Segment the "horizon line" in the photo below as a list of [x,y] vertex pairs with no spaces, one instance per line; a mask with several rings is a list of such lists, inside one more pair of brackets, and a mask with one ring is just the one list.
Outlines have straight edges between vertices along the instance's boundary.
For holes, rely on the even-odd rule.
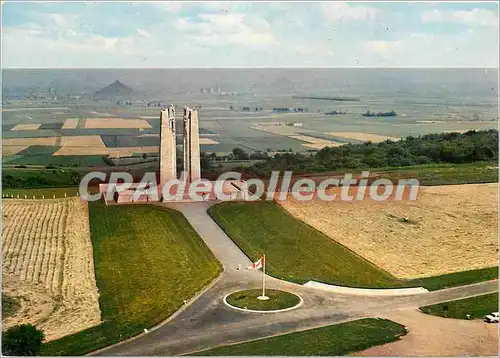
[[225,67],[203,66],[184,67],[182,66],[160,67],[2,67],[1,70],[55,70],[59,69],[64,70],[78,70],[82,69],[87,70],[154,70],[161,69],[165,70],[172,69],[498,69],[498,66],[490,66],[483,65],[479,66],[229,66]]

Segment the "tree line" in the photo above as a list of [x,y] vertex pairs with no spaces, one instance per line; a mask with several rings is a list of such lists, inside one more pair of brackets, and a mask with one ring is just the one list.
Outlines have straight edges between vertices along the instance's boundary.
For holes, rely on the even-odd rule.
[[431,134],[414,137],[410,136],[398,141],[386,141],[378,143],[367,142],[360,144],[348,144],[338,147],[326,147],[316,153],[278,153],[264,161],[243,169],[246,172],[261,175],[267,175],[274,170],[292,170],[295,174],[304,173],[332,171],[342,169],[355,169],[410,166],[414,165],[448,163],[456,164],[483,161],[498,161],[498,130],[491,129],[484,131],[470,131],[463,133],[445,133]]

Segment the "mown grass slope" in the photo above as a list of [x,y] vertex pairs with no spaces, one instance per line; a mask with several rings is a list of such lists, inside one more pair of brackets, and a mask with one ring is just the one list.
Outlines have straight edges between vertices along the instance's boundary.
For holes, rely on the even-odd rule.
[[226,202],[211,207],[208,212],[211,216],[242,250],[253,260],[258,259],[262,254],[266,253],[266,272],[275,277],[302,284],[310,280],[333,284],[356,287],[401,287],[401,282],[390,274],[374,265],[338,243],[332,240],[325,235],[293,217],[273,202]]
[[487,294],[459,300],[451,301],[429,306],[420,307],[420,310],[425,313],[437,316],[450,318],[463,319],[467,319],[467,315],[470,315],[471,319],[477,318],[481,318],[493,312],[498,312],[499,308],[498,298],[499,300],[498,292],[495,293]]
[[404,326],[389,320],[379,319],[362,319],[360,320],[298,332],[258,340],[245,343],[215,348],[197,353],[194,355],[207,356],[306,356],[342,356],[378,345],[394,341],[406,334]]
[[101,203],[89,203],[90,226],[94,255],[96,277],[100,296],[100,305],[103,323],[98,326],[44,345],[42,349],[42,355],[81,355],[136,335],[144,329],[160,323],[183,305],[183,300],[190,299],[220,274],[221,265],[180,212],[146,205],[112,206],[107,207]]
[[275,277],[302,284],[310,280],[350,287],[373,288],[422,287],[433,290],[481,282],[498,278],[498,267],[473,270],[411,280],[398,279],[310,226],[292,216],[274,202],[226,202],[213,206],[208,210],[209,214],[250,259],[256,261],[264,252],[266,256],[266,272]]

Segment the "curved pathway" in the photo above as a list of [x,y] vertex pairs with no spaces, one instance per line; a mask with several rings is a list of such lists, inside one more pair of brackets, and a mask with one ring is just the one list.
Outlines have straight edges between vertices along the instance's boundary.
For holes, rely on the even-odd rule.
[[206,211],[211,202],[179,203],[158,204],[181,211],[220,261],[226,267],[221,278],[209,289],[166,323],[148,333],[99,351],[94,354],[107,356],[122,355],[179,355],[224,345],[333,324],[365,317],[377,317],[396,310],[413,309],[421,306],[498,291],[498,281],[492,281],[409,296],[368,296],[341,294],[314,289],[283,281],[267,276],[265,285],[270,288],[283,289],[300,295],[305,303],[295,310],[279,313],[252,313],[233,310],[223,304],[223,297],[233,291],[261,286],[262,273],[245,269],[251,264],[249,259],[211,218]]

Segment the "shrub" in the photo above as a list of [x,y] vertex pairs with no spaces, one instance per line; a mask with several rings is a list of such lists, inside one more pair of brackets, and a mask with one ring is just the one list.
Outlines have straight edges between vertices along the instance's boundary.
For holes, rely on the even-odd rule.
[[2,333],[2,354],[10,356],[36,356],[40,354],[40,350],[44,336],[43,331],[39,330],[34,326],[30,324],[24,324],[22,325],[17,325],[8,329],[8,330]]

